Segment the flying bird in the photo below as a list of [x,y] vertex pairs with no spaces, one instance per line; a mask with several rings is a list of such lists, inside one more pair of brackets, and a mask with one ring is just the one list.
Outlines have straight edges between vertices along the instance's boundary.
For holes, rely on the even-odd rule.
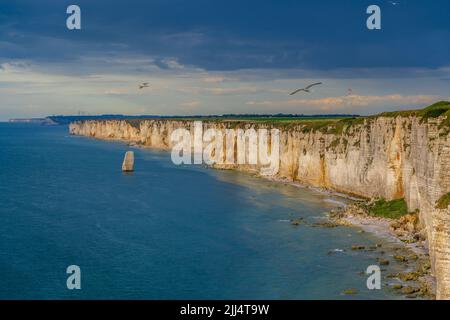
[[144,88],[149,87],[148,83],[146,82],[144,83],[142,83],[139,87],[139,89],[143,89]]
[[295,90],[294,92],[290,93],[290,95],[294,95],[299,92],[303,91],[308,93],[310,92],[310,88],[312,88],[314,86],[320,85],[323,83],[321,82],[317,82],[319,83],[315,83],[307,86],[307,87]]

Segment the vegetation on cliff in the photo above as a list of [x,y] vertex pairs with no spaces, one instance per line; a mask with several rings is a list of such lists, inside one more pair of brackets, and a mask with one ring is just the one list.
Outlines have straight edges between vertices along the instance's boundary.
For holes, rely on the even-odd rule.
[[450,101],[440,101],[433,104],[423,109],[415,110],[409,110],[390,112],[385,112],[380,114],[379,116],[386,117],[394,117],[401,116],[405,117],[414,116],[421,118],[422,120],[426,120],[430,118],[436,118],[440,116],[450,116]]
[[407,205],[405,199],[401,198],[403,199],[398,199],[390,201],[386,201],[385,199],[380,199],[372,203],[367,205],[367,209],[369,214],[375,216],[387,218],[396,219],[400,218],[405,215],[408,214],[408,210]]
[[126,123],[127,123],[132,127],[137,128],[135,129],[140,129],[140,124],[142,120],[140,119],[128,119],[124,121],[126,121]]
[[[365,123],[369,123],[374,120],[380,117],[407,117],[414,116],[420,118],[421,122],[426,122],[428,119],[441,117],[441,116],[445,117],[439,127],[441,129],[450,128],[450,101],[440,101],[423,109],[389,112],[385,112],[377,115],[365,117],[358,117],[346,118],[336,121],[324,120],[306,123],[304,125],[302,131],[306,132],[311,131],[319,131],[328,134],[338,134],[347,133],[350,128],[356,125],[360,125]],[[447,129],[445,133],[449,133]]]
[[437,201],[436,206],[437,209],[447,209],[450,205],[450,192],[446,194],[445,194]]
[[261,119],[255,118],[243,120],[235,123],[236,127],[242,124],[248,124],[248,121],[257,121],[260,123],[268,124],[285,129],[298,128],[304,133],[311,132],[320,132],[326,134],[335,134],[333,135],[350,134],[350,129],[362,125],[370,125],[371,122],[381,117],[415,117],[419,118],[421,122],[425,122],[429,119],[435,118],[443,116],[444,118],[439,127],[440,129],[444,129],[442,134],[447,134],[450,130],[450,102],[446,101],[441,101],[422,109],[390,112],[386,112],[376,115],[364,117],[355,116],[355,117],[327,118],[293,119]]
[[191,116],[187,117],[179,116],[164,117],[156,116],[143,116],[129,117],[121,115],[119,116],[100,116],[100,120],[117,119],[124,120],[133,127],[139,129],[141,120],[156,120],[189,121],[202,120],[210,122],[225,123],[227,127],[239,128],[255,123],[281,128],[285,130],[294,129],[300,129],[303,133],[314,132],[318,132],[337,135],[350,134],[350,129],[355,128],[361,125],[370,125],[371,122],[380,117],[418,117],[422,122],[442,116],[444,117],[443,121],[439,125],[442,135],[446,135],[450,130],[450,102],[446,101],[440,101],[423,109],[386,112],[376,115],[364,117],[349,115],[316,115],[312,116],[300,115],[233,115],[211,116]]

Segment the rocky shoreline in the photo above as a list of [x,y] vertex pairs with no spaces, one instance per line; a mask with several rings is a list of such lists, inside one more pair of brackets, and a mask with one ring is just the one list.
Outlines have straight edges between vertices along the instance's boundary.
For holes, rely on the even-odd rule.
[[[330,196],[346,199],[338,202],[342,205],[339,209],[330,211],[327,216],[327,220],[312,224],[311,227],[333,228],[339,226],[359,228],[361,232],[366,232],[390,243],[389,248],[380,244],[370,247],[355,245],[349,250],[360,251],[377,251],[380,255],[377,261],[382,270],[386,266],[395,262],[402,265],[402,272],[385,274],[385,288],[391,290],[397,294],[409,299],[436,300],[436,279],[431,273],[431,266],[426,228],[420,221],[420,212],[410,213],[398,219],[393,219],[374,216],[369,214],[366,207],[376,201],[332,190],[306,184],[286,178],[275,176],[262,176],[257,173],[237,168],[210,166],[215,169],[236,170],[278,183],[287,184],[316,191]],[[293,219],[290,223],[294,226],[308,225],[303,219]],[[357,295],[353,288],[342,291],[344,295]]]
[[[327,213],[326,219],[313,223],[309,223],[302,218],[290,220],[291,225],[296,227],[303,226],[318,228],[332,228],[343,226],[361,229],[358,232],[367,232],[388,243],[388,246],[378,243],[374,246],[367,247],[355,244],[347,250],[374,252],[379,254],[376,263],[382,268],[394,263],[401,264],[402,271],[397,273],[390,273],[385,275],[385,285],[386,289],[391,290],[407,299],[436,300],[436,279],[431,274],[431,267],[427,237],[425,227],[420,222],[418,212],[408,214],[398,219],[393,219],[378,217],[369,214],[366,207],[375,201],[364,199],[322,188],[314,187],[284,178],[262,176],[255,172],[253,173],[237,168],[206,166],[218,170],[235,170],[274,182],[312,190],[333,197],[338,197],[344,200],[340,202],[340,207]],[[353,289],[343,290],[343,295],[357,295],[357,291]]]
[[363,203],[359,203],[351,204],[337,210],[332,210],[328,215],[331,223],[353,227],[360,228],[361,232],[369,232],[380,238],[388,241],[392,245],[389,249],[378,246],[371,248],[366,248],[363,246],[354,245],[351,250],[368,250],[372,251],[377,250],[379,254],[377,261],[380,266],[385,266],[395,261],[403,266],[405,271],[393,274],[389,274],[385,277],[390,280],[387,286],[391,289],[409,299],[435,299],[436,285],[435,279],[431,274],[431,269],[430,258],[428,252],[428,242],[425,235],[424,228],[419,221],[417,213],[411,213],[404,216],[399,219],[392,219],[370,215],[366,208],[366,204],[371,202]]

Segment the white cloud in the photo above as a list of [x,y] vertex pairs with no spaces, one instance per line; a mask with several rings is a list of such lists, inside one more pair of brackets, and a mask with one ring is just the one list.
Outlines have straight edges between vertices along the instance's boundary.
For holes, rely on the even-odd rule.
[[196,108],[200,106],[202,104],[198,101],[190,101],[188,102],[180,103],[179,105],[182,107],[192,108]]
[[[362,114],[379,112],[403,107],[407,108],[428,105],[448,95],[448,83],[441,80],[447,69],[442,69],[433,76],[401,79],[394,78],[380,79],[358,78],[354,79],[319,78],[325,84],[308,95],[288,96],[289,91],[319,79],[291,70],[247,70],[220,72],[208,71],[182,65],[175,59],[164,59],[156,61],[153,57],[137,56],[128,57],[83,58],[73,63],[35,63],[28,61],[4,61],[0,66],[0,120],[9,117],[44,116],[50,114],[69,114],[84,110],[92,114],[105,113],[144,114],[199,114],[305,112],[316,113],[338,113],[344,110]],[[149,82],[150,88],[139,90],[138,85],[143,82]],[[349,87],[353,89],[354,95],[342,96],[347,93]],[[164,68],[156,66],[162,63]]]
[[[176,90],[179,92],[188,94],[205,95],[233,95],[238,96],[236,95],[254,94],[258,92],[264,91],[264,88],[253,86],[229,87],[194,87],[184,86],[186,87],[181,87]],[[195,82],[197,80],[192,78],[191,82]]]
[[426,104],[430,104],[442,98],[437,96],[425,95],[410,95],[392,94],[390,95],[377,96],[373,95],[355,95],[331,97],[314,99],[300,99],[278,100],[254,101],[250,101],[245,104],[252,106],[277,107],[315,107],[323,111],[328,111],[366,107],[379,104],[386,104],[390,106],[399,106],[412,105],[414,106]]
[[208,83],[220,83],[226,80],[224,79],[226,78],[219,76],[209,76],[211,77],[206,77],[202,79],[203,82]]

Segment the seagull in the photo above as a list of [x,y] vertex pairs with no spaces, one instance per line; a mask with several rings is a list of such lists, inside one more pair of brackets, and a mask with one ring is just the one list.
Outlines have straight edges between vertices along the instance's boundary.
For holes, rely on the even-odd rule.
[[142,83],[139,87],[139,89],[143,89],[144,88],[149,87],[148,83],[146,82],[144,83]]
[[308,86],[307,87],[296,90],[289,95],[293,95],[299,92],[303,91],[309,93],[310,91],[309,89],[314,86],[320,85],[323,83],[321,82],[317,82],[319,83],[315,83]]
[[389,1],[393,6],[395,6],[399,4],[399,2]]

